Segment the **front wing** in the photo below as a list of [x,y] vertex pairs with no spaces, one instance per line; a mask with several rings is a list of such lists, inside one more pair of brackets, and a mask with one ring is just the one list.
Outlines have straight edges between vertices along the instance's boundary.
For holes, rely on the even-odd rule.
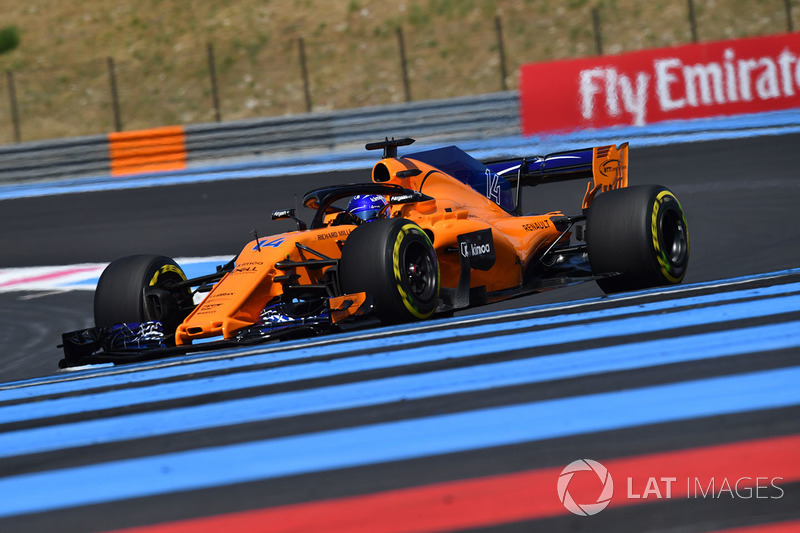
[[[239,346],[246,346],[289,337],[308,336],[326,333],[336,330],[343,320],[366,315],[371,309],[371,301],[362,293],[327,300],[327,304],[321,310],[308,313],[288,313],[287,305],[280,303],[267,306],[256,323],[239,331],[235,338],[180,346],[171,345],[160,321],[138,322],[95,327],[62,334],[62,344],[58,347],[64,350],[64,357],[59,363],[59,368],[108,363],[128,363],[186,354],[192,352],[208,351]],[[298,306],[294,305],[290,309],[295,312]]]

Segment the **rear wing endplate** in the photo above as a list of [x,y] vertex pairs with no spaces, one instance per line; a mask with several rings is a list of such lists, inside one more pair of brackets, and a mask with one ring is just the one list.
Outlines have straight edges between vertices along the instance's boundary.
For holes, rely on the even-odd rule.
[[592,167],[593,183],[589,183],[582,204],[582,209],[587,209],[598,192],[605,192],[610,190],[628,187],[628,143],[623,143],[618,149],[615,145],[593,148],[593,163]]

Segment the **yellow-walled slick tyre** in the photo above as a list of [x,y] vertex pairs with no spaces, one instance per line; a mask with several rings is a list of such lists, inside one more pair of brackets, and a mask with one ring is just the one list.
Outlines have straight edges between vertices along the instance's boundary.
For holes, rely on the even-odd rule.
[[609,293],[680,283],[685,275],[689,258],[689,240],[686,219],[679,201],[669,189],[661,186],[645,185],[609,191],[598,196],[593,202],[587,214],[586,232],[589,260],[594,274],[620,273],[614,276],[598,279],[597,283],[604,292]]
[[419,226],[405,219],[381,219],[366,223],[355,229],[348,237],[343,248],[339,269],[339,273],[342,289],[345,293],[366,292],[372,299],[377,313],[383,323],[397,323],[425,319],[433,315],[438,303],[440,278],[437,258],[429,238]]
[[150,321],[161,321],[165,333],[170,339],[179,324],[187,315],[186,307],[191,304],[191,293],[189,287],[177,290],[171,288],[175,284],[186,280],[185,274],[175,261],[165,256],[153,255],[134,255],[121,258],[112,262],[103,272],[98,282],[94,302],[94,317],[97,326],[110,326],[115,324]]

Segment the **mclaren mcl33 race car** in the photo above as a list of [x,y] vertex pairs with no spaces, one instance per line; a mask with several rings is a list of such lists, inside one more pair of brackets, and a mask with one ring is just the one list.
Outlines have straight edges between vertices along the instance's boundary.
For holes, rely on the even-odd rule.
[[[682,282],[690,255],[687,225],[679,200],[668,188],[654,185],[628,186],[628,145],[606,146],[539,156],[482,163],[454,146],[398,155],[398,148],[414,142],[407,138],[366,144],[368,150],[383,150],[383,158],[372,167],[371,182],[318,188],[305,194],[303,204],[315,212],[308,226],[292,209],[272,212],[272,219],[294,219],[297,230],[248,241],[236,257],[210,274],[190,280],[171,258],[155,255],[134,255],[113,261],[100,276],[94,299],[95,327],[63,334],[61,368],[90,364],[133,361],[335,331],[371,317],[386,325],[421,320],[471,307],[593,279],[606,294]],[[521,188],[572,179],[589,179],[580,214],[523,214]],[[380,199],[371,219],[364,220],[343,206],[355,197]]]

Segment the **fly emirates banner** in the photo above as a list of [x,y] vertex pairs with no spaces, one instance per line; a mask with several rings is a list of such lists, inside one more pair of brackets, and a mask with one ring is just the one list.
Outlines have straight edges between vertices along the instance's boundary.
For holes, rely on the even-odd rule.
[[800,33],[723,41],[613,55],[526,65],[521,66],[520,95],[523,134],[527,135],[620,125],[641,125],[670,120],[698,118],[800,108]]

